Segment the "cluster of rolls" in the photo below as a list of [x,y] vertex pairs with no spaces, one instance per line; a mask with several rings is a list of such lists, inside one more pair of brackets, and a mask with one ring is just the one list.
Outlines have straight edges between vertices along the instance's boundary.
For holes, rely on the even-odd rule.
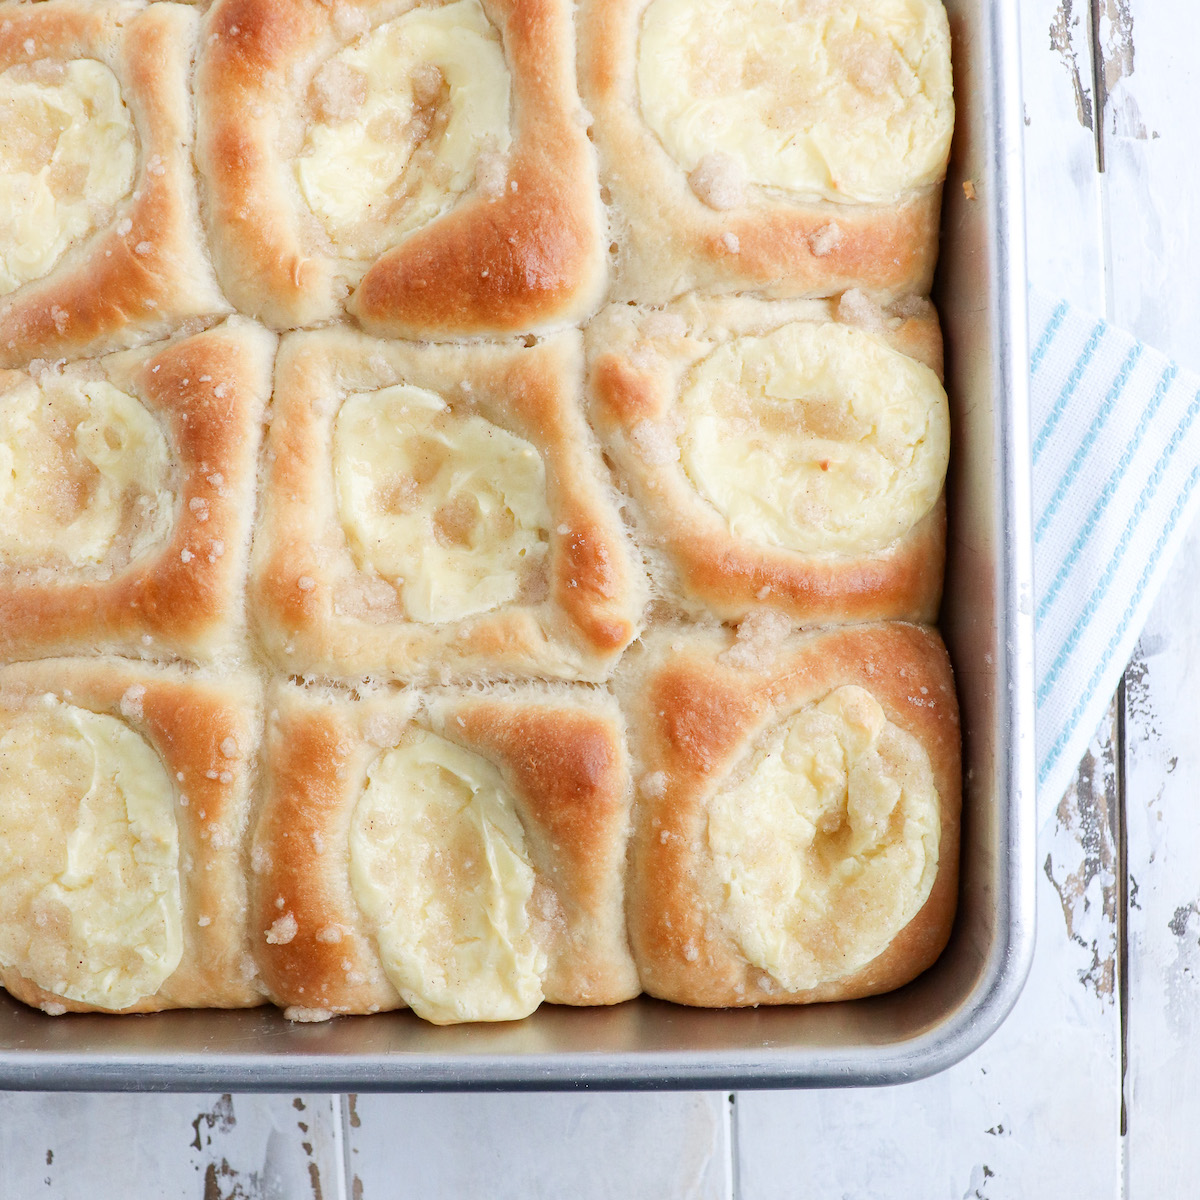
[[277,1004],[299,1021],[406,1007],[433,1023],[518,1019],[549,1003],[608,1005],[640,994],[711,1007],[849,998],[901,986],[933,962],[949,935],[957,886],[960,756],[954,681],[939,637],[949,428],[939,327],[928,296],[952,120],[948,22],[939,0],[114,0],[0,1],[0,985],[49,1013]]

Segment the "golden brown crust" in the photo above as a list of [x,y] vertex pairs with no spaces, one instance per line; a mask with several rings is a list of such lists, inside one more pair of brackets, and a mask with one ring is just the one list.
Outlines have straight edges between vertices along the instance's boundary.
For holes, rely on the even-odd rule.
[[[282,1006],[334,1012],[372,1013],[404,1006],[385,974],[371,932],[353,897],[347,869],[349,833],[354,804],[370,764],[381,749],[365,739],[361,726],[384,707],[372,702],[357,705],[345,698],[277,683],[267,695],[268,717],[263,749],[263,787],[253,835],[249,922],[254,953],[270,998]],[[393,719],[402,722],[410,717],[414,704],[404,698],[392,702]],[[291,914],[296,929],[290,938],[274,924]]]
[[258,449],[275,339],[263,329],[233,317],[215,329],[173,342],[109,356],[100,363],[110,383],[136,396],[163,423],[172,455],[177,511],[167,540],[109,575],[62,570],[55,575],[0,566],[0,658],[37,657],[60,653],[120,650],[140,656],[178,656],[200,662],[233,651],[245,626],[243,593],[253,512]]
[[372,925],[355,903],[347,871],[350,822],[372,761],[415,722],[495,763],[513,794],[536,879],[533,907],[555,915],[535,922],[535,936],[548,958],[542,986],[549,1003],[608,1004],[631,998],[639,989],[624,929],[623,884],[631,786],[619,711],[609,698],[565,689],[505,689],[487,693],[368,693],[357,701],[339,693],[277,684],[270,696],[265,753],[266,785],[254,835],[251,930],[262,974],[273,1000],[283,1006],[334,1013],[376,1012],[404,1006],[383,970]]
[[17,366],[36,358],[76,357],[134,345],[167,335],[187,318],[213,318],[232,311],[217,289],[204,249],[191,158],[193,135],[189,81],[199,19],[186,5],[118,0],[117,4],[83,0],[48,0],[40,5],[6,4],[0,6],[0,70],[30,59],[29,42],[34,57],[54,60],[97,59],[112,69],[119,82],[140,142],[134,190],[118,207],[110,226],[75,245],[43,278],[33,280],[0,299],[0,366]]
[[[708,207],[693,192],[684,173],[642,119],[636,79],[638,34],[642,15],[650,0],[582,0],[579,15],[579,84],[584,103],[594,117],[592,135],[599,153],[601,184],[608,189],[617,250],[611,300],[663,303],[692,290],[712,293],[746,291],[774,297],[829,296],[858,286],[888,297],[928,293],[936,261],[941,184],[915,192],[891,204],[845,204],[788,202],[763,194],[752,203],[720,212]],[[840,233],[834,246],[824,246],[822,236],[833,222]]]
[[[951,668],[938,634],[920,626],[893,624],[828,631],[791,638],[780,646],[769,667],[733,666],[721,656],[734,643],[728,633],[665,630],[631,653],[616,681],[631,733],[637,793],[627,902],[631,943],[645,990],[652,995],[690,1005],[723,1007],[849,999],[899,988],[933,963],[948,939],[956,905],[961,791],[959,724]],[[940,802],[941,830],[937,875],[925,904],[879,956],[853,974],[801,992],[788,992],[747,961],[713,909],[709,887],[712,868],[705,836],[708,802],[737,763],[767,730],[794,712],[846,684],[869,690],[892,723],[916,737],[928,754]]]
[[[227,1008],[252,1006],[263,1002],[247,940],[246,866],[243,849],[261,724],[261,688],[256,678],[235,673],[219,679],[110,658],[94,660],[57,659],[0,668],[0,714],[12,713],[50,693],[80,707],[121,718],[146,739],[160,757],[175,788],[183,911],[183,955],[180,965],[155,994],[122,1011],[149,1012],[173,1008]],[[49,993],[9,968],[0,970],[0,984],[20,1001],[57,1011],[99,1011],[96,1007]]]
[[[526,838],[526,846],[540,885],[547,890],[555,916],[540,927],[538,938],[549,958],[542,986],[548,1002],[577,1005],[604,1005],[629,999],[641,990],[627,943],[624,909],[625,862],[632,788],[622,721],[614,703],[587,703],[562,689],[492,696],[433,693],[425,703],[433,730],[496,763],[513,793]],[[546,902],[535,891],[534,906],[547,907]]]
[[508,191],[495,202],[474,197],[382,257],[366,275],[348,307],[370,332],[383,336],[467,336],[538,331],[582,320],[598,307],[607,272],[602,240],[603,224],[594,153],[586,136],[574,77],[572,9],[560,0],[494,0],[485,6],[501,31],[512,71],[514,139]]
[[[543,331],[581,320],[599,304],[606,274],[595,157],[585,135],[575,88],[571,8],[564,0],[483,0],[484,10],[501,34],[513,86],[513,141],[507,187],[499,198],[468,191],[451,210],[410,235],[370,266],[347,306],[369,331],[382,335],[451,337]],[[347,40],[338,31],[338,7],[313,0],[217,0],[205,19],[204,46],[197,72],[197,163],[206,187],[209,224],[220,279],[239,308],[280,329],[306,327],[338,316],[357,272],[336,256],[314,229],[288,173],[287,145],[299,145],[299,105],[313,72]],[[346,9],[365,9],[372,25],[388,20],[412,6],[397,0],[346,0]]]
[[[378,342],[340,328],[285,337],[278,360],[262,514],[253,557],[251,595],[260,636],[275,662],[290,673],[343,677],[374,675],[433,682],[466,677],[532,675],[589,680],[604,679],[639,628],[646,589],[641,567],[621,526],[616,501],[579,409],[583,353],[578,333],[558,335],[531,347],[511,344],[462,346]],[[534,444],[544,459],[551,524],[548,558],[549,593],[544,600],[518,601],[479,615],[437,624],[406,620],[396,598],[391,611],[373,619],[348,610],[344,601],[348,589],[383,586],[393,598],[396,588],[356,567],[338,517],[330,461],[333,418],[346,394],[391,386],[401,381],[434,391],[453,407],[461,405]]]
[[[855,305],[820,301],[766,302],[734,298],[681,301],[662,311],[615,305],[604,310],[587,328],[588,386],[592,420],[632,501],[631,510],[656,589],[671,605],[695,616],[707,610],[725,620],[735,620],[760,607],[785,612],[793,621],[809,625],[896,619],[932,622],[939,609],[944,566],[946,522],[944,497],[900,539],[880,551],[816,555],[742,540],[732,534],[725,519],[697,493],[677,458],[638,446],[639,426],[646,421],[668,428],[683,375],[695,362],[730,337],[764,334],[794,321],[847,323]],[[867,332],[885,344],[932,368],[941,378],[943,341],[932,305],[906,305],[899,317],[866,306]]]

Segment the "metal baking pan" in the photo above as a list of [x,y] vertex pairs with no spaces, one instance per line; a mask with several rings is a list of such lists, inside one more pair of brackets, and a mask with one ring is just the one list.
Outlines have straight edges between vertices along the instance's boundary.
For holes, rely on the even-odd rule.
[[943,631],[955,663],[965,730],[965,802],[960,906],[950,945],[936,965],[901,991],[869,1000],[804,1007],[730,1011],[690,1010],[644,998],[610,1009],[543,1008],[519,1024],[435,1028],[404,1012],[312,1025],[289,1025],[276,1010],[50,1018],[0,995],[0,1088],[100,1090],[351,1090],[749,1087],[887,1084],[920,1077],[950,1066],[983,1042],[1008,1013],[1024,982],[1033,950],[1035,828],[1033,775],[1031,569],[1027,435],[1025,279],[1017,7],[984,0],[946,0],[953,30],[958,121],[945,201],[942,256],[936,298],[946,334],[948,379],[955,433],[950,489],[952,518]]

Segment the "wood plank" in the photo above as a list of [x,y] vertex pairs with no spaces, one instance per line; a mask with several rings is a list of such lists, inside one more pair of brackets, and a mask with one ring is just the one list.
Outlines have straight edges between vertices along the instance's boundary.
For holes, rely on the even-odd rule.
[[1110,89],[1104,127],[1106,168],[1104,186],[1108,233],[1108,254],[1114,321],[1191,369],[1200,371],[1200,289],[1195,285],[1200,271],[1200,239],[1195,236],[1196,195],[1200,180],[1194,112],[1200,80],[1195,51],[1200,44],[1200,7],[1188,0],[1108,0],[1101,38],[1110,55],[1107,68]]
[[1200,1142],[1194,1134],[1200,1115],[1200,1074],[1194,1069],[1200,1036],[1200,829],[1196,799],[1200,783],[1200,742],[1197,738],[1196,681],[1200,666],[1200,624],[1195,615],[1195,598],[1200,579],[1200,530],[1194,530],[1185,548],[1186,557],[1169,578],[1127,676],[1126,704],[1129,898],[1128,925],[1129,946],[1126,1097],[1127,1117],[1127,1196],[1134,1200],[1193,1194],[1200,1169]]
[[934,1078],[887,1089],[738,1094],[735,1110],[736,1194],[740,1200],[824,1200],[840,1196],[919,1200],[941,1197],[1016,1200],[1054,1196],[1114,1200],[1121,1195],[1119,1116],[1120,1071],[1116,1001],[1116,850],[1112,825],[1117,803],[1111,726],[1093,743],[1077,781],[1040,831],[1039,942],[1030,979],[1012,1015],[991,1040],[961,1064]]
[[[1200,1115],[1200,1078],[1190,1068],[1200,1036],[1200,827],[1195,813],[1200,767],[1194,680],[1200,667],[1200,616],[1194,600],[1200,579],[1200,531],[1193,531],[1150,619],[1126,681],[1126,811],[1129,897],[1126,1038],[1126,1194],[1134,1200],[1191,1194],[1200,1165],[1200,1145],[1193,1132]],[[1200,43],[1200,10],[1185,0],[1111,0],[1101,30],[1109,98],[1104,126],[1112,319],[1192,369],[1200,369],[1200,288],[1200,241],[1193,236],[1195,200],[1200,183],[1194,126],[1197,73],[1194,50]]]
[[1103,312],[1105,292],[1103,209],[1097,166],[1096,121],[1091,64],[1092,47],[1089,0],[1022,0],[1022,82],[1025,118],[1025,155],[1028,258],[1031,282],[1088,310]]
[[487,1197],[491,1200],[529,1200],[534,1197],[568,1197],[579,1200],[730,1200],[728,1101],[722,1093],[642,1093],[360,1096],[350,1098],[348,1138],[352,1200],[399,1200],[403,1197]]
[[341,1104],[328,1096],[179,1095],[0,1093],[0,1196],[103,1200],[125,1200],[130,1196],[201,1196],[208,1200],[346,1200]]

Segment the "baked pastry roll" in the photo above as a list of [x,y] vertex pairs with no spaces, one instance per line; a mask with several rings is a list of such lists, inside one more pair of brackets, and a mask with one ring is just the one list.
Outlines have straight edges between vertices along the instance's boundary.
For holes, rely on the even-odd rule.
[[933,620],[940,600],[945,540],[943,485],[949,450],[948,405],[941,383],[942,340],[931,304],[905,301],[892,316],[854,291],[837,301],[686,300],[660,311],[613,305],[592,322],[587,332],[593,421],[622,478],[655,585],[670,604],[694,616],[708,610],[727,620],[767,607],[807,625],[893,618]]
[[260,636],[275,662],[290,673],[339,677],[375,675],[434,682],[469,676],[530,675],[596,680],[605,678],[639,628],[646,587],[641,565],[622,528],[616,498],[581,414],[582,338],[573,332],[538,343],[467,346],[377,342],[341,328],[288,336],[280,347],[268,444],[263,510],[254,550],[252,589]]
[[628,894],[629,933],[644,990],[657,997],[695,1006],[737,1006],[847,999],[897,988],[931,965],[948,939],[956,899],[961,782],[958,715],[950,667],[939,637],[930,629],[899,624],[850,628],[772,641],[755,632],[664,630],[630,652],[616,681],[631,733],[637,791]]
[[0,371],[0,658],[35,658],[63,652],[121,651],[146,657],[229,658],[240,646],[244,628],[244,592],[262,420],[269,391],[275,336],[236,316],[215,329],[175,341],[65,365],[36,362],[28,371]]
[[48,0],[40,4],[0,3],[0,267],[0,367],[19,366],[34,358],[73,358],[161,338],[190,318],[209,318],[232,311],[216,287],[205,252],[192,169],[191,68],[200,18],[188,5],[127,0]]
[[0,982],[14,997],[52,1013],[92,1010],[142,1012],[185,1007],[240,1007],[262,1003],[246,935],[246,874],[243,858],[251,782],[261,720],[259,686],[255,678],[234,673],[223,679],[107,658],[18,664],[0,669],[0,938]]
[[435,1024],[520,1019],[542,1002],[607,1005],[632,997],[639,989],[627,942],[622,901],[631,788],[620,713],[608,693],[557,686],[460,691],[347,694],[280,683],[270,695],[265,751],[265,794],[253,841],[252,921],[256,952],[271,998],[301,1021],[408,1006]]
[[454,0],[417,5],[406,0],[217,0],[207,14],[197,81],[199,124],[197,164],[207,189],[209,224],[219,277],[238,308],[284,330],[337,318],[345,307],[373,333],[420,338],[536,331],[572,324],[595,309],[607,278],[595,165],[575,87],[572,7],[568,0]]
[[592,129],[614,225],[615,280],[611,298],[656,304],[691,290],[725,292],[750,290],[778,297],[835,294],[855,286],[891,295],[928,292],[936,256],[940,198],[953,124],[949,30],[941,0],[581,0],[579,88],[595,122]]

